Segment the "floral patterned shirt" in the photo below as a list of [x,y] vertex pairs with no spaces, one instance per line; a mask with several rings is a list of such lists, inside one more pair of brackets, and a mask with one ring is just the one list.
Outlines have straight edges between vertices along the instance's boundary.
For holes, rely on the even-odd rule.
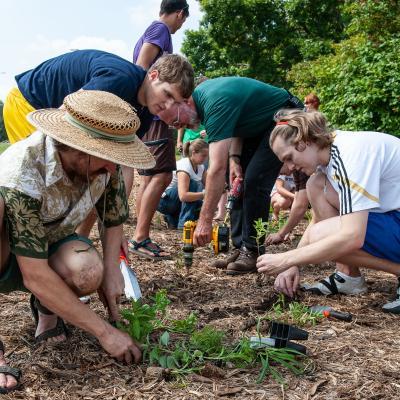
[[9,147],[0,157],[0,194],[3,198],[5,203],[5,218],[10,244],[11,251],[15,254],[36,258],[47,258],[48,245],[53,243],[73,233],[79,223],[85,219],[95,204],[99,217],[103,219],[105,227],[117,226],[125,222],[129,214],[128,204],[121,170],[118,166],[115,174],[102,174],[93,179],[90,184],[79,182],[72,182],[63,169],[59,155],[51,138],[40,132],[36,132],[29,137]]

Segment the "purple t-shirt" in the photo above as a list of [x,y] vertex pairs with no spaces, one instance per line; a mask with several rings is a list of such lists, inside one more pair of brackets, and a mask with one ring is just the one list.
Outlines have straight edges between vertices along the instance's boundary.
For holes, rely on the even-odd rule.
[[160,21],[153,21],[151,24],[137,42],[134,49],[133,58],[133,62],[136,63],[141,49],[144,43],[150,43],[157,46],[160,50],[156,58],[152,61],[151,65],[160,57],[165,53],[172,54],[173,50],[171,34],[168,29],[167,25]]

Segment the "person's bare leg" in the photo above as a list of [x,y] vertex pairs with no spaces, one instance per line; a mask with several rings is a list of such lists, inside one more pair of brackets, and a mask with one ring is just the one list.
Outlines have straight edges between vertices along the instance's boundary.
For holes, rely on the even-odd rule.
[[125,188],[128,199],[131,193],[134,181],[134,170],[135,169],[124,166],[122,166],[122,173],[124,180]]
[[[319,172],[310,177],[307,183],[307,195],[313,211],[313,222],[319,222],[329,218],[334,217],[339,215],[339,199],[337,193],[330,184],[325,174]],[[344,264],[341,262],[336,262],[336,270],[352,277],[357,277],[361,276],[361,272],[357,266],[352,266]]]
[[[172,180],[172,172],[162,173],[153,176],[143,192],[141,199],[136,229],[134,236],[134,240],[137,242],[141,242],[150,236],[150,225],[155,212],[158,206],[162,194]],[[148,254],[154,255],[149,251],[143,248],[139,250],[145,252]],[[160,256],[166,256],[170,254],[161,251]]]
[[147,187],[150,183],[153,177],[154,176],[141,176],[140,179],[140,184],[136,197],[136,214],[138,220],[139,218],[143,195],[145,192]]
[[[4,200],[0,194],[0,276],[4,269],[9,256],[10,251],[4,223],[3,224],[5,211]],[[17,381],[14,377],[0,373],[0,387],[10,389],[17,385]],[[0,349],[0,366],[6,366],[7,364],[2,351]]]
[[[333,261],[338,261],[343,265],[350,269],[353,269],[359,267],[363,267],[386,272],[399,276],[400,274],[400,264],[384,259],[376,257],[362,250],[359,250]],[[319,222],[311,227],[308,237],[309,243],[313,243],[319,241],[337,231],[340,229],[340,217],[336,216]]]
[[[84,242],[80,241],[73,241],[63,244],[49,259],[49,265],[66,283],[79,297],[92,293],[97,290],[101,283],[103,275],[103,263],[101,258],[96,249]],[[42,314],[39,310],[39,322],[35,334],[35,338],[42,333],[55,327],[57,323],[57,315],[54,314],[50,315]],[[47,343],[64,341],[67,337],[63,334],[47,339]]]

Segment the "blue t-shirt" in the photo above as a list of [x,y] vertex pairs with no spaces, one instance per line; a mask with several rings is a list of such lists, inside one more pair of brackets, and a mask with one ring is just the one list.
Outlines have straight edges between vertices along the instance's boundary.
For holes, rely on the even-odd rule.
[[77,50],[48,60],[33,69],[20,74],[15,77],[19,89],[25,98],[35,109],[48,108],[57,108],[61,106],[65,96],[81,89],[88,90],[101,90],[113,93],[129,103],[136,109],[141,122],[141,126],[137,133],[140,138],[148,129],[153,117],[146,107],[141,106],[137,101],[138,91],[146,76],[145,70],[116,55],[97,50]]

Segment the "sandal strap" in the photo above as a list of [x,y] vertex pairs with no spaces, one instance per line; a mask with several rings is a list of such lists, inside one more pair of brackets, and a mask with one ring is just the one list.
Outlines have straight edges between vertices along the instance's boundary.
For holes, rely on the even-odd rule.
[[17,381],[21,378],[22,374],[21,370],[20,369],[11,367],[6,365],[2,365],[1,367],[0,365],[0,373],[14,377]]
[[68,330],[64,322],[61,318],[57,317],[57,323],[55,327],[46,331],[45,331],[36,337],[35,338],[35,342],[38,343],[44,341],[53,337],[59,336],[63,334],[68,337]]
[[[154,255],[159,256],[161,251],[162,251],[160,247],[154,242],[150,239],[152,238],[147,238],[140,242],[137,242],[133,240],[130,240],[130,242],[135,250],[137,250],[141,248],[143,248],[147,250],[152,252]],[[151,244],[155,247],[150,247],[149,244]]]
[[31,297],[30,302],[31,300],[31,308],[33,308],[39,311],[43,314],[48,315],[53,315],[54,313],[41,304],[39,300],[32,294]]

